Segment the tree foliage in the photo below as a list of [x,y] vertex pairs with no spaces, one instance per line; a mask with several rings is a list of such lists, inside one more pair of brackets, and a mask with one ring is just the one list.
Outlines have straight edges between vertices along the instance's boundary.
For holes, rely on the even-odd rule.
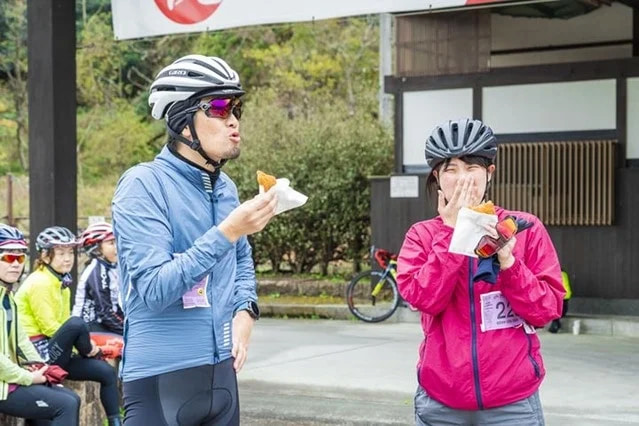
[[[114,41],[109,0],[77,0],[77,77],[79,182],[94,186],[102,182],[110,186],[124,170],[138,162],[152,159],[166,140],[162,123],[151,119],[147,102],[149,84],[160,69],[179,57],[192,52],[225,58],[240,74],[247,91],[245,115],[242,122],[243,154],[224,168],[237,183],[243,200],[256,193],[255,170],[260,169],[291,180],[293,186],[310,197],[305,207],[280,215],[262,232],[254,236],[256,259],[278,269],[287,263],[296,271],[308,271],[318,264],[324,273],[332,260],[358,260],[368,244],[370,194],[367,176],[388,173],[391,169],[392,150],[390,133],[377,123],[377,92],[378,18],[354,18],[307,23],[242,28],[215,32],[123,41]],[[0,170],[25,173],[28,128],[26,98],[26,0],[4,0],[0,5]],[[95,205],[96,211],[107,211],[110,200],[105,196],[102,205]]]
[[26,21],[26,0],[5,0],[0,3],[0,77],[3,81],[0,85],[0,148],[3,152],[0,157],[3,161],[0,169],[5,171],[18,171],[27,169],[28,125],[27,96],[26,83],[27,78]]
[[257,189],[255,171],[260,169],[276,176],[288,178],[294,188],[310,197],[305,207],[279,215],[266,229],[254,236],[257,260],[269,260],[276,271],[285,259],[298,272],[309,272],[314,265],[319,265],[322,272],[326,272],[330,261],[359,259],[368,246],[370,197],[368,176],[388,173],[392,165],[392,147],[389,134],[363,110],[351,115],[347,101],[339,98],[328,101],[322,97],[313,97],[309,113],[291,119],[285,109],[272,109],[272,105],[277,102],[278,91],[271,89],[262,89],[253,95],[242,124],[244,145],[241,157],[224,168],[236,180],[243,199],[254,196]]

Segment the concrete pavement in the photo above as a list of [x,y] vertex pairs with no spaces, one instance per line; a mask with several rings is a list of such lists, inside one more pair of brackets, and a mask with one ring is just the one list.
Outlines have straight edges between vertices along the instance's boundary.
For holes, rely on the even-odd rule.
[[[639,338],[639,316],[627,316],[580,314],[569,313],[567,318],[562,319],[564,330],[570,331],[575,321],[580,321],[580,334],[592,334],[612,336]],[[354,319],[345,303],[341,304],[282,304],[266,302],[260,306],[263,317],[289,318],[314,318],[347,320]],[[391,317],[384,321],[385,323],[408,322],[420,323],[420,313],[400,306]]]
[[[414,424],[412,398],[416,386],[415,366],[421,331],[418,324],[410,323],[365,324],[353,321],[261,319],[255,328],[248,362],[239,376],[243,422],[247,425],[315,425],[338,424],[352,425],[377,424]],[[547,374],[541,393],[548,425],[639,425],[639,339],[605,336],[560,334],[554,335],[542,332],[541,337]]]

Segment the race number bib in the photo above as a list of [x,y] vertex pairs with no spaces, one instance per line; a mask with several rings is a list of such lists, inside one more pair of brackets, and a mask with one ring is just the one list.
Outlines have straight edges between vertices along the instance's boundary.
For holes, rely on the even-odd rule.
[[199,282],[188,291],[182,296],[183,303],[183,307],[186,309],[204,307],[210,307],[207,294],[208,276]]
[[500,291],[494,291],[481,295],[481,328],[482,332],[501,329],[521,326],[525,322],[518,315],[514,313],[508,301]]

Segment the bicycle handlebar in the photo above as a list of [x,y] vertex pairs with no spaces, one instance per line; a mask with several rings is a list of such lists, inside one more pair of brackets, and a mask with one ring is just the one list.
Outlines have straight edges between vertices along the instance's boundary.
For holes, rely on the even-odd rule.
[[379,248],[375,249],[372,245],[371,250],[372,257],[374,257],[379,266],[385,269],[388,265],[389,261],[397,260],[397,254],[392,253],[384,249]]

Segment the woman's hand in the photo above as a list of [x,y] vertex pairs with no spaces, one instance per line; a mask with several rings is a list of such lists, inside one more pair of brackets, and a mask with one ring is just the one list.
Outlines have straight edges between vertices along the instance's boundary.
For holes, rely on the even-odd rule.
[[500,265],[500,270],[505,270],[511,267],[515,263],[515,258],[513,254],[513,250],[515,246],[516,242],[516,238],[517,237],[513,236],[504,247],[501,248],[497,253],[498,258]]
[[39,369],[32,372],[32,384],[42,384],[47,382],[47,380],[44,374],[48,368],[48,364]]
[[479,192],[477,187],[471,177],[466,176],[461,178],[457,182],[451,199],[447,203],[442,189],[438,190],[438,212],[445,224],[451,227],[455,226],[459,210],[463,207],[469,207],[475,203]]
[[47,366],[47,364],[41,363],[35,363],[31,364],[28,364],[24,366],[29,372],[33,372],[36,371],[41,368]]
[[91,358],[96,356],[97,355],[98,355],[100,349],[95,343],[92,339],[91,342],[92,348],[89,354],[86,356]]

